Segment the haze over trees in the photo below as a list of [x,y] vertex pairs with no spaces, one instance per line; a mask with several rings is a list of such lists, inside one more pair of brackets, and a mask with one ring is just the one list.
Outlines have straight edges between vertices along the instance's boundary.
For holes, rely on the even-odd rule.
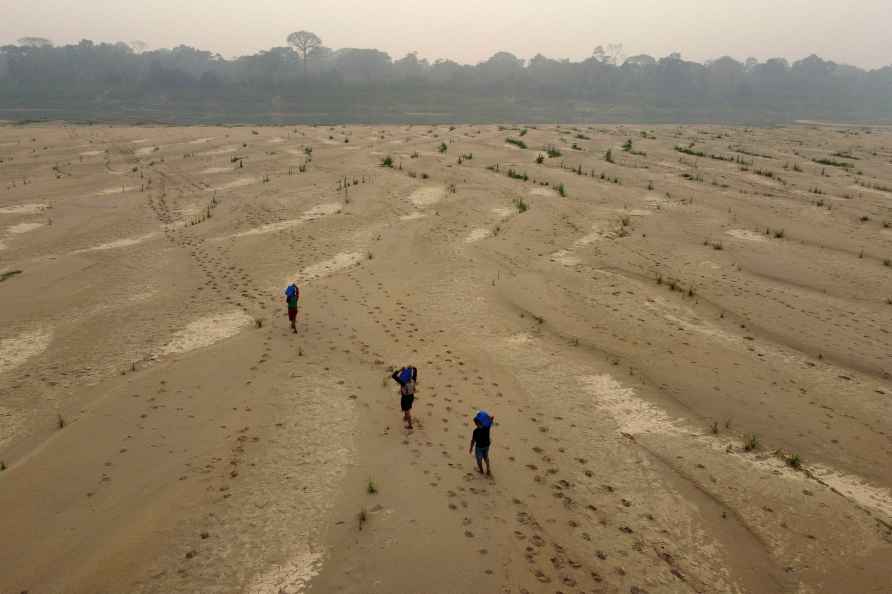
[[577,62],[538,55],[526,60],[502,51],[474,66],[443,59],[430,62],[413,52],[397,60],[377,49],[353,48],[329,49],[316,34],[300,30],[287,36],[287,45],[232,59],[188,46],[149,50],[143,42],[96,43],[86,39],[77,44],[54,47],[49,39],[23,36],[17,45],[0,47],[0,118],[126,119],[187,122],[255,121],[260,122],[535,121],[715,121],[765,123],[807,118],[860,121],[892,121],[892,66],[869,71],[811,56],[791,64],[784,58],[740,62],[727,56],[703,63],[685,60],[678,52],[659,58],[646,55],[625,56],[620,44],[597,45],[591,57]]
[[295,47],[302,56],[304,65],[304,73],[306,76],[307,70],[307,65],[308,55],[314,50],[322,46],[322,41],[316,34],[306,31],[298,31],[288,35],[286,40],[290,45]]

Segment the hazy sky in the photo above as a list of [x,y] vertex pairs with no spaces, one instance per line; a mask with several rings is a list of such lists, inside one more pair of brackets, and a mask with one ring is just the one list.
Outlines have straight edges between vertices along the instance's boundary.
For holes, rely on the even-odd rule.
[[658,58],[676,50],[696,61],[729,55],[741,61],[750,55],[759,59],[780,56],[793,60],[815,53],[832,60],[870,68],[892,64],[892,0],[439,0],[435,2],[420,0],[138,0],[4,0],[0,13],[0,44],[13,43],[21,36],[42,36],[62,45],[86,38],[96,41],[143,40],[152,48],[187,44],[231,57],[282,44],[290,31],[306,29],[317,33],[328,47],[375,47],[397,58],[414,49],[429,59],[444,57],[473,64],[502,49],[527,59],[540,52],[550,57],[578,59],[588,57],[596,44],[623,43],[626,54],[648,53]]

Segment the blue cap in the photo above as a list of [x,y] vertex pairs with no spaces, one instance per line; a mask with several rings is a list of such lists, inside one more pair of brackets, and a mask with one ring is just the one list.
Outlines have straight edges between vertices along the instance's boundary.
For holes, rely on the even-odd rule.
[[492,416],[485,411],[481,410],[475,414],[474,420],[479,421],[482,426],[489,428],[492,424]]

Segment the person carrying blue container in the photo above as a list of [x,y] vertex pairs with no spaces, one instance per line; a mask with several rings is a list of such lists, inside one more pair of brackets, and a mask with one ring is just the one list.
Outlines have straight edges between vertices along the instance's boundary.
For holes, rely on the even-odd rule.
[[300,293],[299,288],[296,283],[291,283],[284,291],[290,325],[293,333],[297,333],[296,322],[298,311],[298,304]]
[[480,473],[484,473],[483,463],[486,466],[485,475],[491,475],[490,467],[489,452],[491,442],[490,431],[494,421],[494,417],[485,411],[480,410],[474,417],[473,420],[475,426],[470,443],[469,454],[474,453],[478,469]]
[[411,411],[415,397],[415,391],[418,374],[417,369],[413,366],[405,366],[393,373],[391,377],[395,381],[400,385],[400,393],[401,397],[400,401],[401,409],[403,412],[403,420],[405,421],[407,429],[413,429]]

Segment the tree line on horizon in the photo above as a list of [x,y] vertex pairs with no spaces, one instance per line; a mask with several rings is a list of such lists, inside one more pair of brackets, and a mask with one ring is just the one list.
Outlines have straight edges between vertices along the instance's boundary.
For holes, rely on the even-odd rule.
[[727,56],[703,63],[685,60],[678,52],[658,59],[644,54],[624,58],[620,45],[598,46],[590,57],[577,62],[538,55],[526,61],[504,50],[473,66],[442,58],[431,62],[412,52],[397,60],[377,49],[327,48],[318,36],[305,30],[289,34],[286,45],[229,60],[216,53],[185,46],[147,51],[145,42],[95,43],[89,40],[57,47],[42,37],[21,38],[18,44],[0,47],[0,118],[133,119],[192,122],[263,121],[299,122],[482,121],[715,121],[760,123],[826,118],[862,121],[892,121],[892,66],[869,70],[825,60],[815,55],[790,63],[784,58],[740,62]]

